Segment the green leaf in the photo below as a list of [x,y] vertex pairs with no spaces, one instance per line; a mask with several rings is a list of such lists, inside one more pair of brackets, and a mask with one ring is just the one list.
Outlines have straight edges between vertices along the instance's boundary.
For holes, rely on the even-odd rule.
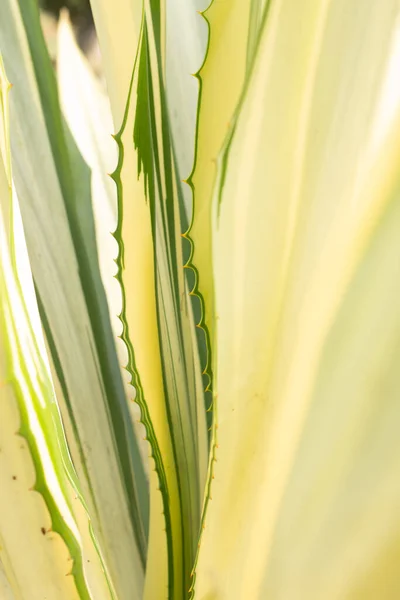
[[[47,340],[60,384],[61,404],[68,409],[64,415],[74,436],[70,443],[93,521],[115,587],[121,598],[140,597],[143,584],[146,547],[147,495],[143,492],[147,486],[140,455],[134,435],[129,408],[125,397],[105,295],[99,271],[90,194],[90,173],[80,157],[64,125],[58,104],[55,78],[46,54],[35,6],[31,1],[21,3],[23,21],[16,0],[6,0],[0,7],[1,49],[14,86],[11,101],[11,141],[16,185],[19,196],[30,258]],[[36,85],[35,78],[40,69],[44,73]],[[59,172],[63,172],[63,183],[59,179]]]
[[113,598],[104,570],[104,564],[91,528],[68,451],[53,390],[36,301],[19,208],[12,186],[8,128],[7,82],[0,57],[0,246],[0,383],[1,395],[0,452],[0,588],[4,598],[28,597],[37,600],[47,597],[90,600],[96,598],[107,600]]
[[[196,142],[196,154],[193,172],[188,181],[193,189],[193,215],[192,222],[188,235],[193,243],[193,254],[191,262],[196,270],[198,279],[196,287],[203,301],[203,312],[201,324],[205,326],[208,335],[211,354],[213,349],[215,321],[214,296],[214,287],[212,267],[211,216],[212,192],[216,177],[216,159],[226,135],[243,86],[246,70],[246,62],[250,9],[251,3],[240,0],[234,0],[230,2],[220,2],[214,1],[204,14],[210,30],[208,47],[204,63],[197,76],[200,83],[200,93]],[[211,372],[211,361],[205,369]]]
[[[116,137],[120,150],[120,164],[114,176],[119,188],[119,226],[115,235],[120,244],[120,277],[124,295],[123,318],[125,339],[130,351],[129,367],[154,457],[165,514],[166,536],[162,532],[159,503],[150,518],[149,564],[147,571],[145,598],[180,598],[186,596],[197,542],[203,493],[204,467],[207,456],[207,441],[204,419],[204,397],[196,341],[192,337],[193,323],[192,310],[185,280],[180,218],[182,195],[172,144],[166,99],[164,65],[167,57],[161,50],[165,36],[165,4],[145,3],[136,64],[122,128]],[[111,23],[112,5],[100,1],[95,3],[100,44],[106,55],[110,33],[105,33],[105,23]],[[106,74],[109,88],[125,89],[120,80],[126,78],[126,72],[117,64],[106,61]],[[128,37],[125,28],[117,42],[121,53]],[[120,100],[116,104],[114,91],[114,120],[118,121]],[[159,500],[157,491],[152,489],[151,497]],[[136,39],[133,27],[131,39]],[[163,573],[155,578],[154,572]]]
[[247,70],[251,69],[253,62],[260,34],[260,28],[262,24],[264,12],[270,3],[270,0],[251,0],[249,24],[247,43]]
[[[186,592],[197,545],[203,489],[199,477],[200,452],[205,452],[207,447],[203,440],[199,439],[198,405],[204,407],[203,392],[199,397],[194,358],[197,354],[196,341],[192,338],[188,315],[190,300],[187,293],[183,268],[180,216],[181,194],[169,125],[163,68],[164,58],[161,49],[164,35],[163,24],[165,6],[161,6],[157,2],[146,5],[137,74],[137,103],[133,135],[138,154],[139,175],[142,173],[151,222],[152,237],[154,252],[154,273],[159,342],[166,409],[170,431],[179,492],[179,508],[181,520],[182,581],[177,577],[169,580],[172,597]],[[172,535],[172,544],[179,545],[178,535]]]
[[[203,62],[208,40],[208,27],[200,12],[209,4],[209,0],[189,0],[183,3],[178,0],[169,0],[166,4],[166,30],[165,34],[167,47],[165,59],[165,70],[166,92],[169,120],[175,152],[178,173],[181,180],[186,180],[192,171],[194,159],[197,112],[199,91],[199,84],[194,74],[198,72]],[[186,231],[191,220],[192,210],[192,193],[190,187],[185,184],[182,189],[185,211],[182,216],[182,225]]]

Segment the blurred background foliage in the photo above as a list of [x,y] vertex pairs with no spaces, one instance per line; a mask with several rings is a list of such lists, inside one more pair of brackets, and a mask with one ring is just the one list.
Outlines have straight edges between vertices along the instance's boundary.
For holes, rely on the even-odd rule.
[[76,36],[79,45],[86,55],[94,71],[97,75],[101,76],[101,58],[99,48],[97,42],[90,5],[90,0],[38,0],[42,15],[42,25],[45,37],[53,63],[56,64],[56,45],[57,23],[59,15],[61,10],[67,10],[69,14]]
[[92,22],[90,4],[89,0],[39,0],[39,4],[41,8],[57,16],[59,12],[62,8],[68,8],[72,20],[78,23],[82,26],[86,23],[88,25]]

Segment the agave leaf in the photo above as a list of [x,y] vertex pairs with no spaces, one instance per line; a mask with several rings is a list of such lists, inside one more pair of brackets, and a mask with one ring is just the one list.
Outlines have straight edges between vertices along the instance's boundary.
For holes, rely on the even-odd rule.
[[102,63],[105,75],[114,121],[115,130],[119,130],[122,124],[126,110],[126,105],[131,82],[133,66],[135,61],[139,41],[142,19],[143,0],[119,0],[113,4],[108,0],[91,0],[91,6],[102,53]]
[[239,0],[228,2],[213,1],[204,15],[210,27],[209,44],[204,63],[198,75],[201,87],[197,130],[196,151],[194,170],[188,182],[193,186],[193,217],[189,235],[193,243],[193,253],[192,262],[198,274],[198,290],[202,298],[204,313],[202,319],[208,333],[210,345],[212,349],[215,321],[213,280],[212,267],[211,221],[211,206],[212,192],[216,176],[216,159],[226,135],[241,92],[245,76],[250,10],[252,3]]
[[[34,2],[22,2],[20,8],[14,0],[6,0],[0,7],[0,25],[2,48],[9,75],[14,84],[11,107],[11,138],[15,176],[32,268],[48,342],[63,395],[63,403],[69,411],[65,418],[70,420],[75,437],[71,449],[77,448],[74,458],[93,519],[93,523],[118,593],[123,598],[140,597],[143,584],[143,567],[146,550],[146,505],[140,505],[137,489],[146,489],[146,482],[125,397],[98,265],[89,191],[89,173],[68,135],[64,137],[65,130],[58,104],[55,80],[46,54]],[[70,177],[65,177],[64,166],[69,168]],[[42,73],[36,86],[35,75]],[[78,179],[82,186],[76,187]]]
[[[58,35],[57,69],[60,101],[65,118],[81,153],[91,170],[91,188],[96,234],[97,250],[102,279],[106,292],[110,313],[110,317],[114,332],[120,364],[126,364],[128,359],[126,347],[121,339],[122,325],[118,316],[121,312],[122,304],[121,288],[115,277],[117,269],[116,260],[118,253],[118,245],[112,233],[117,225],[117,193],[115,184],[109,175],[117,163],[117,146],[112,138],[113,126],[111,111],[108,98],[86,59],[78,47],[66,11],[62,11],[59,18]],[[137,440],[142,440],[144,434],[142,426],[139,422],[140,416],[136,403],[131,402],[130,407]],[[143,456],[144,469],[148,467],[148,443],[138,443]],[[132,396],[133,392],[128,383],[127,372],[123,371],[127,394]],[[147,486],[138,487],[138,494],[148,495]],[[145,497],[139,504],[146,506]]]
[[16,597],[12,589],[10,581],[5,571],[4,566],[0,559],[0,591],[1,597],[5,600],[15,600]]
[[196,285],[197,274],[191,262],[192,242],[187,234],[193,215],[193,191],[188,181],[195,158],[199,91],[200,87],[196,74],[203,63],[208,41],[208,26],[200,11],[208,6],[210,0],[191,0],[182,4],[179,0],[171,0],[166,3],[166,43],[165,64],[166,98],[169,124],[176,162],[177,177],[185,184],[181,186],[179,197],[180,204],[181,229],[184,233],[184,259],[187,267],[185,271],[191,296],[195,325],[195,335],[200,355],[200,367],[203,373],[203,382],[208,421],[208,427],[211,423],[211,374],[207,368],[209,360],[209,342],[206,331],[202,328],[204,309],[202,300]]
[[68,600],[97,598],[106,600],[113,598],[104,570],[103,562],[91,532],[86,510],[68,452],[54,395],[35,296],[18,203],[12,189],[8,128],[7,82],[0,58],[0,246],[0,396],[1,402],[0,449],[0,588],[3,598],[32,598],[55,597]]
[[262,26],[264,12],[269,4],[271,0],[251,0],[249,23],[247,46],[247,70],[251,68],[256,50],[260,32],[261,24]]
[[[112,315],[117,315],[120,309],[115,288],[119,287],[113,276],[116,270],[114,260],[117,254],[117,245],[111,233],[115,229],[117,222],[117,201],[115,185],[108,174],[114,169],[118,159],[116,145],[112,138],[113,124],[108,98],[99,81],[94,74],[86,59],[77,46],[67,12],[62,11],[59,21],[57,39],[57,73],[60,101],[63,114],[80,152],[91,171],[91,191],[95,221],[97,249],[103,282],[107,290],[107,296],[114,306],[110,310]],[[114,281],[114,288],[110,283]]]
[[213,222],[213,248],[217,325],[215,361],[216,421],[216,462],[213,466],[214,478],[197,569],[194,597],[211,599],[318,599],[395,597],[399,594],[397,570],[399,530],[399,439],[396,430],[400,410],[397,360],[400,336],[399,284],[400,168],[400,114],[398,30],[400,11],[397,0],[378,5],[374,1],[342,0],[294,2],[283,0],[272,2],[264,21],[262,35],[245,94],[220,161]]
[[[120,162],[114,177],[119,188],[118,226],[116,236],[120,246],[119,265],[123,296],[123,307],[121,315],[124,327],[122,337],[126,342],[129,353],[128,366],[136,392],[135,398],[141,409],[141,418],[146,427],[147,437],[151,445],[153,460],[150,465],[150,523],[145,598],[168,598],[168,542],[171,548],[172,534],[179,530],[176,539],[180,541],[180,521],[176,474],[163,391],[161,367],[159,354],[154,277],[154,261],[151,235],[151,221],[142,182],[138,181],[137,171],[138,157],[132,142],[135,113],[137,79],[132,81],[132,62],[127,70],[120,67],[118,53],[124,53],[136,43],[136,54],[139,41],[132,24],[130,32],[126,27],[124,36],[119,33],[113,42],[119,44],[119,50],[114,55],[107,51],[112,34],[107,30],[114,21],[114,9],[109,2],[93,2],[93,11],[98,35],[103,55],[113,59],[105,61],[105,70],[115,123],[122,123],[117,139],[120,150]],[[128,99],[124,89],[125,82],[133,87]],[[135,354],[132,346],[130,329],[134,332]],[[124,23],[128,24],[130,11],[125,11]],[[136,10],[142,11],[142,3],[138,1]],[[122,122],[120,111],[127,106]],[[178,561],[176,568],[180,574],[181,567]],[[147,398],[151,404],[151,415],[147,403]],[[119,96],[114,90],[124,90]],[[164,516],[164,506],[168,507]]]
[[[181,237],[180,209],[182,192],[177,175],[175,158],[169,124],[163,67],[165,60],[163,48],[165,5],[150,1],[145,6],[143,29],[137,72],[137,103],[133,135],[138,152],[139,175],[142,174],[151,220],[152,240],[154,251],[154,273],[159,343],[166,408],[171,435],[179,493],[179,509],[181,516],[182,569],[183,590],[186,594],[189,573],[193,563],[203,492],[199,478],[200,453],[206,451],[207,446],[205,440],[200,440],[197,418],[199,405],[204,409],[204,398],[196,383],[196,341],[192,338],[188,307],[190,302],[187,292],[183,268],[184,264]],[[180,594],[180,580],[174,577],[171,595]],[[172,536],[172,542],[176,544],[177,536]]]
[[[209,0],[192,0],[183,4],[178,0],[170,0],[165,4],[166,18],[165,87],[168,122],[176,163],[176,177],[183,185],[178,182],[179,192],[181,227],[185,239],[183,249],[187,286],[192,300],[187,309],[190,314],[190,327],[193,327],[191,337],[198,342],[194,352],[195,374],[196,381],[201,371],[203,375],[203,387],[206,393],[206,408],[209,408],[211,401],[209,390],[210,378],[204,371],[207,364],[208,355],[207,338],[203,328],[198,326],[201,322],[202,303],[195,290],[195,278],[190,260],[192,244],[187,242],[187,233],[192,217],[192,206],[193,202],[192,191],[186,180],[193,167],[196,144],[196,127],[199,92],[199,82],[194,73],[198,72],[204,60],[208,38],[208,27],[200,12],[209,4]],[[204,410],[203,394],[198,390],[197,397],[198,428],[206,426]],[[207,460],[208,450],[208,435],[200,434],[199,439],[199,455],[201,461]],[[204,478],[200,476],[200,488],[204,489]]]
[[[145,2],[141,35],[124,121],[117,138],[120,148],[120,163],[115,175],[119,190],[119,226],[116,233],[121,249],[120,262],[124,299],[123,320],[125,328],[124,337],[129,347],[131,359],[129,366],[152,447],[162,495],[167,534],[166,549],[168,556],[164,558],[158,550],[154,562],[151,535],[146,597],[182,598],[187,592],[198,531],[203,490],[200,478],[207,446],[204,429],[197,423],[200,405],[204,415],[204,399],[196,371],[199,367],[196,348],[191,337],[190,311],[183,266],[180,214],[181,190],[172,147],[165,92],[165,5]],[[99,2],[94,14],[103,21],[98,28],[101,46],[104,23],[110,21],[114,7]],[[165,573],[165,580],[154,580],[155,565]],[[115,63],[108,85],[119,75],[119,63]],[[153,549],[157,547],[162,535],[160,531],[155,533]],[[164,570],[168,559],[168,573]],[[103,47],[107,48],[107,35]]]
[[[139,33],[136,29],[137,21],[142,22],[142,1],[120,3],[116,6],[105,0],[97,0],[91,3],[104,63],[104,67],[114,121],[120,131],[116,139],[119,144],[119,164],[114,177],[119,188],[118,220],[119,224],[115,234],[120,246],[119,263],[119,274],[123,295],[121,318],[123,323],[123,336],[129,352],[128,369],[133,373],[132,382],[136,391],[135,398],[141,409],[141,419],[146,427],[146,434],[151,445],[154,462],[150,460],[150,519],[145,598],[157,597],[161,599],[168,597],[168,536],[171,540],[170,514],[165,519],[163,505],[168,494],[168,503],[178,507],[177,484],[166,410],[164,402],[161,367],[159,354],[153,267],[154,261],[151,235],[151,220],[142,182],[138,180],[137,171],[138,158],[133,143],[133,130],[137,97],[135,93],[137,82],[132,80],[133,67],[138,53]],[[174,527],[180,527],[179,513],[174,509]],[[130,340],[131,328],[134,332],[135,355]],[[151,417],[146,401],[148,397],[151,401],[152,408]],[[133,59],[120,63],[119,55]],[[118,32],[113,27],[123,23]],[[147,392],[144,399],[143,388]]]
[[[207,44],[208,34],[207,24],[199,12],[209,4],[209,0],[190,0],[183,3],[179,0],[169,0],[166,4],[166,39],[167,49],[165,61],[166,85],[169,118],[175,150],[178,174],[181,180],[186,180],[192,170],[194,159],[197,112],[199,85],[194,74],[198,72],[203,62]],[[192,200],[190,187],[186,185],[182,190],[184,196],[185,220],[183,224],[186,231],[191,220],[192,210]]]

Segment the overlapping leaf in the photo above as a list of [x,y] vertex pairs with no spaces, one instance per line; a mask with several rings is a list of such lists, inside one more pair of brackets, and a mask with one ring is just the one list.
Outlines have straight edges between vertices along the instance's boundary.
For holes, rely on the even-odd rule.
[[[117,138],[120,149],[120,165],[115,174],[120,196],[120,224],[116,233],[121,249],[120,262],[124,299],[123,319],[125,327],[124,335],[131,352],[131,369],[149,439],[151,443],[162,496],[167,533],[164,550],[167,554],[164,558],[159,548],[153,553],[151,532],[150,537],[149,573],[147,594],[149,598],[160,597],[181,598],[187,594],[199,527],[207,446],[204,422],[204,401],[195,340],[192,336],[191,309],[183,267],[180,214],[182,195],[171,137],[165,90],[164,56],[165,24],[165,4],[145,2],[142,17],[141,35],[137,42],[137,56],[124,120]],[[115,63],[106,67],[109,88],[124,89],[129,73]],[[95,2],[94,12],[102,47],[106,50],[109,37],[103,30],[108,15],[103,2]],[[163,537],[157,504],[151,520],[159,525],[154,530],[154,549]],[[128,36],[119,39],[119,54],[126,50]],[[166,574],[164,584],[162,577],[155,581],[151,575],[157,569]],[[119,108],[114,101],[114,118],[118,122]],[[131,12],[137,12],[142,3],[132,4]],[[133,27],[130,39],[135,39]],[[116,82],[116,77],[126,82]]]
[[67,448],[51,381],[18,205],[12,186],[8,130],[7,80],[0,59],[0,308],[0,479],[1,483],[0,506],[0,587],[3,598],[30,598],[39,600],[46,596],[68,600],[75,598],[109,600],[114,597],[104,571],[104,564],[95,541]]
[[1,48],[13,85],[11,112],[11,142],[16,185],[20,201],[30,259],[48,345],[51,351],[59,399],[69,436],[70,447],[93,519],[94,528],[99,538],[116,589],[121,598],[142,597],[147,538],[147,486],[121,378],[108,310],[99,270],[90,194],[90,173],[80,156],[63,122],[59,108],[54,74],[45,49],[35,3],[7,0],[0,6],[0,32]]

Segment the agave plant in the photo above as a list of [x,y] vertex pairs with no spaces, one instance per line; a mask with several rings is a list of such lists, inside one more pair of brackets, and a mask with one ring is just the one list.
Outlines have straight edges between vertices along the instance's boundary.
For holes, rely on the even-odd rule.
[[46,49],[36,0],[0,0],[0,600],[378,600],[400,598],[400,458],[400,5],[398,0],[212,0],[210,7],[198,0],[90,0],[102,55],[105,87],[80,52],[65,13],[59,21],[56,71]]

